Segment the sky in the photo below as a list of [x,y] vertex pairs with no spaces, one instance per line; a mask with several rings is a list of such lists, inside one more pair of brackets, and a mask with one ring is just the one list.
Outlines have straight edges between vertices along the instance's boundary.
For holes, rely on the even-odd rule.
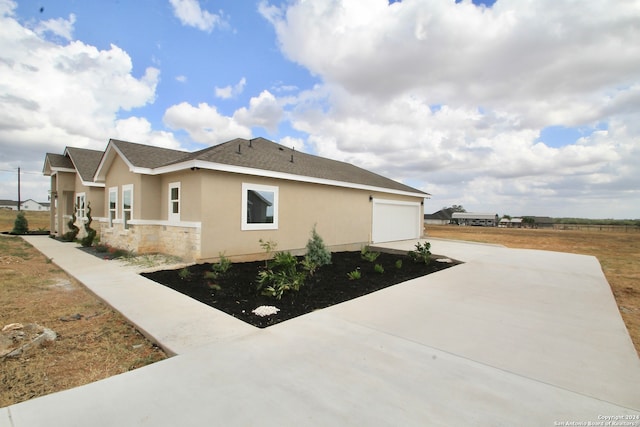
[[98,0],[0,0],[0,199],[17,200],[17,168],[21,169],[21,198],[47,202],[49,179],[41,174],[46,152],[62,154],[66,146],[104,150],[110,138],[192,151],[237,138],[263,137],[305,152],[355,164],[432,194],[425,204],[426,214],[456,203],[473,212],[561,217],[640,219],[640,0],[609,1],[507,0],[341,0],[286,1],[268,0]]

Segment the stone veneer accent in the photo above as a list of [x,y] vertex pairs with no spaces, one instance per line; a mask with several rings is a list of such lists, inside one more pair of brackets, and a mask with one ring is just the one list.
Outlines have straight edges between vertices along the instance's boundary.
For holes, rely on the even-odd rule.
[[110,228],[107,221],[100,220],[100,242],[115,247],[141,254],[148,253],[160,253],[177,256],[186,261],[193,261],[200,257],[201,244],[200,227],[188,227],[176,225],[148,224],[129,224],[129,229],[125,230],[122,223],[115,223]]

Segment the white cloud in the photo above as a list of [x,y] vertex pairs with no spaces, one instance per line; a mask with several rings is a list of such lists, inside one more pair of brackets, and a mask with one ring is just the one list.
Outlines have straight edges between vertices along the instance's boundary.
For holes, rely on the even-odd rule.
[[179,75],[175,77],[176,81],[180,82],[181,83],[186,83],[188,79],[186,76],[182,75]]
[[220,113],[216,107],[205,103],[201,103],[195,106],[185,102],[172,106],[166,110],[163,120],[166,125],[175,130],[185,130],[194,141],[210,145],[214,145],[235,138],[252,138],[252,127],[261,127],[272,133],[276,133],[278,124],[283,116],[283,110],[274,96],[267,91],[263,91],[258,97],[252,97],[249,102],[249,108],[243,107],[236,110],[232,116],[226,116]]
[[70,14],[68,20],[61,18],[47,20],[39,22],[34,29],[37,34],[42,37],[47,33],[51,33],[68,41],[71,41],[73,37],[74,24],[76,20],[76,16],[74,14]]
[[111,134],[112,138],[124,140],[166,148],[176,149],[180,149],[180,143],[176,140],[174,135],[170,132],[153,130],[151,124],[147,119],[139,117],[131,117],[116,121],[114,130]]
[[300,138],[288,137],[288,136],[280,139],[279,143],[284,146],[292,148],[298,151],[306,151],[307,147],[305,143],[304,139]]
[[[476,7],[470,2],[455,3],[436,0],[401,1],[390,5],[386,0],[321,1],[295,2],[278,7],[262,2],[258,10],[274,26],[282,53],[320,78],[324,83],[287,100],[292,127],[309,134],[308,142],[321,155],[349,161],[386,175],[415,183],[431,194],[465,198],[449,202],[459,204],[468,200],[501,211],[510,203],[523,209],[564,210],[569,199],[574,207],[584,207],[583,200],[601,204],[603,200],[633,200],[623,215],[638,215],[638,190],[629,188],[631,182],[640,182],[640,169],[632,167],[640,160],[640,112],[640,27],[633,24],[640,19],[640,10],[632,1],[612,7],[609,1],[591,1],[579,6],[552,0],[530,2],[499,0],[492,8]],[[558,146],[538,140],[543,128],[556,125],[594,130],[604,124],[607,129]]]
[[265,90],[257,97],[251,97],[249,104],[249,108],[242,107],[234,113],[234,118],[239,123],[249,127],[261,127],[272,133],[277,132],[277,127],[283,116],[283,110],[274,96],[270,92]]
[[[144,119],[131,118],[124,120],[117,119],[120,113],[153,103],[160,70],[148,68],[141,77],[133,77],[131,59],[125,51],[114,45],[104,51],[76,40],[62,45],[45,40],[43,36],[23,26],[13,18],[14,4],[4,2],[0,8],[5,13],[0,16],[0,44],[3,48],[0,68],[0,169],[14,169],[21,165],[24,171],[41,171],[44,152],[62,153],[65,146],[72,146],[103,149],[109,137],[117,135],[126,127],[142,140],[165,146],[177,146],[169,135],[151,131],[150,127],[144,132]],[[29,181],[40,193],[27,196],[38,199],[46,198],[46,178],[28,173],[25,177],[25,186]],[[12,191],[0,183],[0,197],[13,197]]]
[[215,96],[219,98],[226,99],[232,98],[242,93],[246,84],[246,78],[242,77],[238,83],[233,86],[229,85],[222,88],[215,86]]
[[173,129],[184,129],[194,141],[209,145],[214,145],[235,138],[251,138],[251,128],[240,124],[231,117],[225,116],[219,113],[216,107],[203,103],[193,106],[188,103],[184,102],[173,106],[166,110],[163,120],[165,124]]
[[203,31],[210,32],[216,27],[220,27],[227,25],[221,10],[219,14],[211,13],[201,8],[199,2],[196,0],[170,0],[175,15],[183,25],[194,27]]

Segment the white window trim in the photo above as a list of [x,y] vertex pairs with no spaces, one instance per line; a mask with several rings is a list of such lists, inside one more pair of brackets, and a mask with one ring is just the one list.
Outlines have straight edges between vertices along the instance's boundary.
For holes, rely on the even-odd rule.
[[[80,193],[76,193],[75,204],[74,209],[75,207],[76,219],[77,220],[84,221],[86,218],[86,194],[87,193],[84,192]],[[83,206],[84,207],[80,208],[80,204],[78,202],[79,198],[83,200]]]
[[[107,219],[109,223],[109,227],[113,227],[113,225],[116,221],[118,217],[118,187],[110,187],[108,192],[107,209]],[[111,194],[115,194],[115,202],[114,215],[111,219],[111,209],[110,205],[111,201]]]
[[[181,197],[182,199],[181,182],[173,182],[168,184],[168,221],[171,223],[175,223],[180,222],[181,214]],[[173,213],[173,204],[174,200],[172,198],[172,189],[178,188],[178,197],[177,201],[178,205],[178,213]]]
[[[125,229],[127,229],[130,221],[134,219],[133,215],[134,207],[134,191],[133,184],[122,185],[122,194],[121,213],[122,211],[121,219]],[[124,192],[131,190],[131,202],[129,210],[131,214],[128,222],[124,219],[126,218],[125,213],[125,208],[124,199],[125,201]]]
[[[278,230],[279,215],[278,211],[279,205],[279,187],[247,183],[242,183],[242,190],[241,215],[242,220],[241,223],[241,230],[245,231],[252,230]],[[273,223],[248,223],[247,212],[246,206],[247,208],[248,199],[247,195],[249,190],[258,191],[266,191],[274,193],[273,212]]]

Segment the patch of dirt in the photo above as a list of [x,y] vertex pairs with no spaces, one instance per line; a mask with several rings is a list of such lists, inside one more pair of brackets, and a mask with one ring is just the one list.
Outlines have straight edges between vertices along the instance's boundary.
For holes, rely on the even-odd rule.
[[[78,282],[67,275],[54,264],[19,237],[0,235],[0,329],[7,325],[20,323],[24,325],[35,324],[54,331],[58,339],[26,348],[17,357],[6,357],[0,361],[0,408],[37,397],[75,387],[135,369],[166,358],[162,350],[149,341],[119,314],[104,304]],[[28,329],[17,329],[11,332],[5,332],[0,348],[12,349],[33,339]]]
[[[356,298],[399,283],[445,269],[460,263],[454,260],[450,262],[436,262],[443,257],[433,256],[428,265],[413,262],[408,256],[383,253],[373,262],[362,260],[359,252],[337,252],[332,254],[332,263],[320,268],[312,277],[308,277],[299,291],[290,291],[284,294],[280,300],[273,297],[262,295],[257,288],[257,274],[265,268],[265,261],[233,264],[230,270],[213,282],[204,278],[206,272],[211,270],[211,264],[200,264],[189,267],[189,278],[179,270],[165,270],[141,274],[144,276],[257,327],[264,328],[316,310]],[[277,314],[261,317],[251,312],[261,306],[276,306],[279,310]],[[361,278],[357,280],[349,280],[347,273],[360,269]],[[374,272],[374,264],[380,264],[384,269],[383,273]],[[402,262],[401,268],[395,267],[398,260]]]

